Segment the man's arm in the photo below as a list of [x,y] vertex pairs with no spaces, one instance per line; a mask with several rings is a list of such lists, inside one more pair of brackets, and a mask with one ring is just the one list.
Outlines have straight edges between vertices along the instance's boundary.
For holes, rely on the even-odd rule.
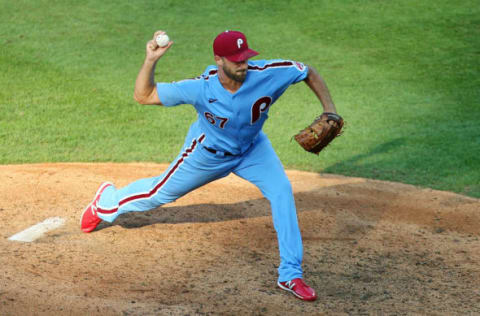
[[162,105],[157,93],[156,84],[154,78],[154,73],[157,61],[160,59],[171,46],[174,43],[170,41],[166,47],[159,47],[155,41],[155,37],[166,32],[161,31],[157,31],[154,35],[153,39],[146,43],[146,56],[143,64],[139,72],[135,83],[134,98],[138,103],[148,105]]
[[323,106],[324,112],[336,113],[336,109],[326,84],[324,80],[314,68],[308,65],[308,74],[304,81],[315,94],[318,98]]

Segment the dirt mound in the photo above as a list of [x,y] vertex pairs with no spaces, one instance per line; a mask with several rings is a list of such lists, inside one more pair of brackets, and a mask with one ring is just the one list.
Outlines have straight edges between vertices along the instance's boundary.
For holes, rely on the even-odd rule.
[[[158,175],[168,166],[156,164],[75,164],[0,165],[0,223],[1,227],[0,250],[0,315],[215,315],[355,314],[430,314],[459,315],[480,313],[480,200],[459,195],[395,183],[294,171],[286,171],[293,185],[304,244],[304,268],[306,281],[316,289],[319,298],[314,303],[304,302],[276,288],[278,253],[276,237],[271,220],[269,204],[254,186],[233,175],[200,188],[175,202],[153,211],[123,215],[112,225],[101,224],[98,230],[90,234],[81,233],[79,226],[79,217],[85,205],[89,203],[101,181],[112,181],[119,187],[140,178]],[[66,224],[32,243],[9,241],[10,236],[48,218],[57,216],[66,219]]]

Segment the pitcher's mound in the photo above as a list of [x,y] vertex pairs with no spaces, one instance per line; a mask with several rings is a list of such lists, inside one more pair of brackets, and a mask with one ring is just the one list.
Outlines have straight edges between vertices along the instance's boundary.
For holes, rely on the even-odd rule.
[[[276,287],[276,269],[279,263],[276,235],[271,221],[269,204],[254,186],[233,175],[205,186],[168,205],[153,211],[121,215],[113,225],[102,224],[93,233],[85,234],[80,231],[79,220],[82,210],[91,200],[101,182],[110,181],[121,187],[137,179],[160,175],[168,166],[156,164],[73,164],[0,165],[0,221],[2,237],[0,243],[0,315],[252,315],[379,314],[480,314],[480,200],[459,195],[395,183],[287,170],[293,187],[304,244],[304,278],[317,291],[318,299],[314,302],[303,302]],[[30,243],[10,241],[9,237],[50,217],[61,217],[67,224]]]

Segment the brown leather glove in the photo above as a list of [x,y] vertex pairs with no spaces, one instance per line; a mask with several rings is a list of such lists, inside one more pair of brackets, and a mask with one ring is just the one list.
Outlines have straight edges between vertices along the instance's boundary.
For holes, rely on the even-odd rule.
[[324,112],[323,114],[316,118],[312,124],[304,129],[294,136],[295,140],[307,151],[318,155],[320,151],[324,149],[333,139],[341,134],[341,130],[344,124],[343,118],[337,114],[328,112]]

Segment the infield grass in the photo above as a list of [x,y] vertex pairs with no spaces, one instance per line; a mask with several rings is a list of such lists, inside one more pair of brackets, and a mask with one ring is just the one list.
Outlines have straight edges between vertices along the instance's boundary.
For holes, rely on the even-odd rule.
[[396,181],[480,197],[480,8],[477,1],[413,0],[387,1],[362,0],[322,1],[155,1],[70,1],[22,0],[0,2],[0,164],[45,162],[110,161],[118,162],[135,161],[169,162],[176,156],[196,112],[188,105],[169,109],[137,105],[132,98],[135,78],[143,60],[145,43],[156,29],[165,29],[176,43],[157,66],[157,81],[170,81],[198,76],[212,61],[211,43],[216,34],[227,29],[239,29],[246,33],[250,45],[261,53],[260,58],[281,58],[297,60],[314,66],[326,80],[338,110],[347,122],[345,133],[318,157],[305,152],[290,138],[322,111],[319,103],[303,82],[291,87],[271,109],[269,119],[264,128],[286,167],[313,171]]

